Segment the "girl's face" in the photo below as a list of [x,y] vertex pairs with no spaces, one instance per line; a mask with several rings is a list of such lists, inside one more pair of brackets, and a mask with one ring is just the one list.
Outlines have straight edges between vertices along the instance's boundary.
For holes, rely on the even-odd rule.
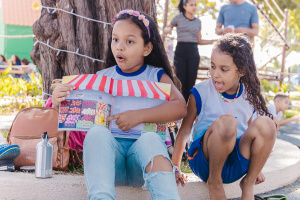
[[212,52],[211,59],[211,65],[210,72],[212,80],[216,90],[220,93],[226,92],[228,94],[235,94],[237,91],[238,86],[240,78],[244,75],[243,74],[239,72],[237,67],[233,61],[233,58],[229,55],[226,54],[222,52],[217,48]]
[[16,56],[14,55],[12,55],[10,59],[12,62],[16,62]]
[[4,62],[4,60],[2,56],[0,56],[0,62]]
[[130,73],[138,71],[144,63],[144,57],[149,55],[152,49],[152,45],[150,41],[148,44],[144,45],[144,40],[142,37],[142,32],[140,28],[133,22],[129,20],[118,20],[114,25],[112,33],[112,39],[111,46],[112,52],[116,61],[122,72],[126,73]]
[[197,9],[197,4],[196,0],[187,0],[187,1],[186,5],[183,5],[183,7],[187,13],[193,14],[193,15],[196,13]]

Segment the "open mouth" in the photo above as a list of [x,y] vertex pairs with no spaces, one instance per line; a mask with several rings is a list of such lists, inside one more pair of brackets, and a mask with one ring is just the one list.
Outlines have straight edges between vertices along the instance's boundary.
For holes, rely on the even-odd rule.
[[214,83],[215,87],[217,90],[221,90],[223,88],[224,84],[220,82],[215,81]]
[[117,61],[120,62],[124,61],[126,59],[122,56],[118,56],[120,55],[116,56]]

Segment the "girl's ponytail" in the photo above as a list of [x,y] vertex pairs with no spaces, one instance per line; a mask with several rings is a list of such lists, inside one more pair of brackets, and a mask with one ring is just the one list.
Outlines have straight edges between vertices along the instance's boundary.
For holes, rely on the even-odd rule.
[[185,10],[183,6],[186,5],[186,4],[188,0],[180,0],[179,4],[178,5],[178,9],[180,13],[185,14],[186,11]]

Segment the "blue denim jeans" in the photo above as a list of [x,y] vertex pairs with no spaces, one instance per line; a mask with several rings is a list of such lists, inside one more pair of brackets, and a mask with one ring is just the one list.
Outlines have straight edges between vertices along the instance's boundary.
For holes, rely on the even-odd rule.
[[84,172],[86,184],[88,191],[89,199],[116,199],[115,189],[115,185],[126,185],[147,187],[153,200],[158,199],[164,200],[171,199],[180,199],[175,179],[175,171],[173,167],[172,172],[152,172],[146,173],[146,167],[149,163],[153,166],[153,158],[156,156],[161,155],[170,160],[166,147],[160,136],[155,133],[148,133],[144,134],[137,140],[114,138],[109,130],[104,127],[98,126],[89,130],[85,138],[83,148]]

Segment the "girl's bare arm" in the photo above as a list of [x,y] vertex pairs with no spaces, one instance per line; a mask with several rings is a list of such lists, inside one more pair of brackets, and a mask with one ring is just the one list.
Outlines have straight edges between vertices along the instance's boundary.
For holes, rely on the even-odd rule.
[[174,165],[180,167],[182,156],[185,146],[187,140],[189,136],[195,119],[197,115],[196,101],[192,93],[189,98],[187,111],[187,115],[186,116],[183,120],[176,138],[175,143],[174,149],[172,157],[172,161]]

